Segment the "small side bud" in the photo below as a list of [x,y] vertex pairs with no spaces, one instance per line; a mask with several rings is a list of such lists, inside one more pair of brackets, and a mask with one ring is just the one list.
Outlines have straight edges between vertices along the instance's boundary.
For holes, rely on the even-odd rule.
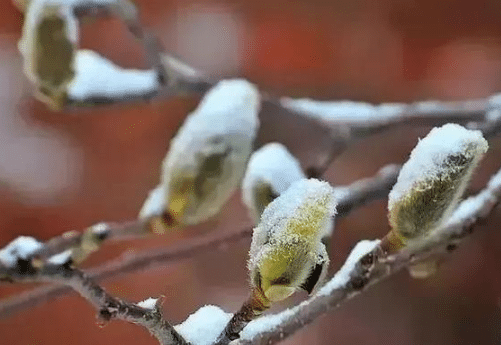
[[396,183],[389,195],[389,219],[392,229],[388,237],[396,249],[405,245],[421,245],[425,239],[447,219],[455,208],[466,187],[475,168],[488,147],[487,141],[483,138],[481,132],[469,130],[455,124],[448,124],[438,128],[434,128],[425,138],[421,140],[412,152],[408,161],[403,166]]
[[271,143],[264,146],[252,154],[249,161],[242,184],[242,197],[245,204],[248,208],[252,218],[258,223],[262,213],[269,203],[288,189],[293,182],[306,178],[297,159],[289,152],[285,146],[279,143]]
[[221,81],[206,94],[196,110],[190,114],[172,141],[170,149],[163,162],[162,183],[164,189],[167,212],[176,224],[187,225],[199,223],[217,214],[238,186],[242,178],[259,125],[258,114],[260,107],[260,96],[256,86],[242,79]]
[[37,0],[31,2],[25,18],[22,37],[19,43],[19,48],[24,60],[24,70],[27,76],[37,87],[37,95],[39,99],[55,109],[60,109],[66,101],[66,91],[67,85],[74,76],[74,57],[77,46],[78,36],[78,24],[70,5],[62,4],[48,0]]
[[311,293],[315,286],[324,277],[329,260],[325,247],[321,240],[335,213],[336,203],[334,199],[333,189],[328,183],[313,179],[304,179],[292,184],[290,188],[268,206],[263,213],[261,221],[254,231],[250,252],[250,257],[248,265],[253,293],[257,299],[262,299],[267,304],[285,299],[297,290],[301,288]]

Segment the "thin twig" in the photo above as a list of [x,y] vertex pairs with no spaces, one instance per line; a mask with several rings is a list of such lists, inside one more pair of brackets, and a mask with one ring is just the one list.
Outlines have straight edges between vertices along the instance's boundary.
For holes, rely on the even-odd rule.
[[[463,239],[472,233],[473,227],[479,220],[487,217],[498,203],[501,193],[501,169],[491,180],[486,188],[475,196],[463,201],[450,219],[442,228],[438,230],[435,237],[422,247],[410,249],[405,249],[394,255],[389,256],[381,250],[379,244],[363,255],[353,264],[349,258],[341,270],[313,297],[297,306],[276,315],[265,316],[249,324],[248,332],[244,329],[241,339],[231,344],[238,345],[274,344],[288,337],[324,313],[335,308],[363,291],[366,287],[376,284],[394,274],[402,269],[420,261],[449,255]],[[258,331],[252,332],[253,327]]]
[[91,278],[81,271],[66,264],[60,265],[45,263],[40,267],[36,267],[25,262],[18,264],[9,270],[8,275],[10,280],[22,282],[47,282],[63,284],[71,288],[76,291],[98,310],[98,315],[101,320],[105,321],[109,321],[113,319],[118,319],[141,325],[147,329],[150,333],[156,337],[160,344],[165,345],[189,345],[183,338],[168,322],[163,319],[161,311],[157,306],[152,309],[143,308],[137,305],[126,302],[110,295]]

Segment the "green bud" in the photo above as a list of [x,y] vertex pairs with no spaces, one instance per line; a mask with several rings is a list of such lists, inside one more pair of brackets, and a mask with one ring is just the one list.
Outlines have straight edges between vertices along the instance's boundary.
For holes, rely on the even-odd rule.
[[476,166],[488,147],[487,141],[483,138],[481,132],[469,130],[455,124],[447,124],[442,127],[433,129],[425,138],[421,140],[412,152],[408,161],[403,166],[397,181],[389,195],[389,219],[392,230],[388,237],[395,247],[406,245],[419,245],[447,219],[456,207],[467,185]]
[[321,240],[325,233],[325,229],[331,227],[336,205],[332,188],[327,182],[323,182],[313,179],[303,179],[292,184],[290,188],[272,202],[264,211],[259,224],[254,230],[248,265],[253,292],[261,297],[266,303],[283,300],[302,287],[310,294],[324,276],[329,260],[325,247]]

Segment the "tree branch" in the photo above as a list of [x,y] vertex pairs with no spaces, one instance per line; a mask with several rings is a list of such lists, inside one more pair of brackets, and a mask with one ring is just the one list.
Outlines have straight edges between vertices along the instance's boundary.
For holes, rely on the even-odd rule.
[[165,345],[172,345],[174,344],[185,345],[189,344],[174,329],[168,322],[163,319],[161,312],[158,307],[149,309],[133,304],[125,302],[110,295],[89,277],[81,271],[75,268],[71,267],[69,263],[59,264],[44,263],[40,266],[34,265],[30,262],[26,261],[19,261],[16,265],[8,269],[8,276],[10,280],[22,282],[47,282],[63,284],[71,288],[76,291],[98,310],[98,317],[104,321],[109,321],[113,319],[118,319],[141,325],[147,329],[150,333],[156,337],[160,344]]
[[469,198],[462,202],[448,222],[441,228],[422,246],[418,248],[405,248],[392,256],[382,251],[380,241],[362,241],[356,246],[339,272],[313,297],[297,306],[275,315],[265,316],[250,323],[243,331],[239,340],[231,344],[238,345],[274,344],[288,337],[322,314],[337,307],[346,301],[362,292],[366,287],[376,284],[412,264],[431,258],[448,256],[462,240],[472,233],[473,227],[479,220],[487,217],[498,203],[501,193],[501,169],[491,180],[485,189],[475,196]]
[[[143,270],[174,261],[192,257],[205,251],[210,251],[231,243],[236,243],[251,236],[252,232],[251,228],[245,228],[235,233],[212,235],[199,239],[189,240],[184,245],[140,253],[123,258],[94,269],[89,270],[89,277],[98,281],[115,277],[120,275]],[[338,216],[346,216],[355,208],[376,199],[385,197],[395,182],[400,168],[398,165],[389,165],[379,170],[375,176],[357,181],[346,187],[337,187],[336,191],[338,199]],[[10,317],[15,313],[38,305],[71,292],[67,286],[53,285],[38,288],[0,301],[0,318]],[[64,242],[63,235],[47,242],[44,247],[46,256],[68,249],[62,244],[69,244],[69,248],[79,242]],[[120,226],[109,226],[109,232],[120,232]],[[8,272],[2,272],[0,266],[0,276]],[[34,255],[39,257],[41,252]],[[98,228],[104,226],[97,224]]]

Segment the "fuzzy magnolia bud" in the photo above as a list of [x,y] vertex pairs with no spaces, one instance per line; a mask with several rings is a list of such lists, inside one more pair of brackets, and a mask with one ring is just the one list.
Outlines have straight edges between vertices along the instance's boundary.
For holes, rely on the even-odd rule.
[[243,200],[255,222],[258,223],[262,213],[268,204],[288,189],[293,182],[306,178],[297,159],[291,155],[285,146],[279,143],[270,143],[257,150],[251,155],[242,184],[242,196]]
[[172,141],[170,149],[163,163],[162,179],[161,183],[164,189],[167,212],[176,224],[194,224],[204,221],[219,212],[241,181],[259,125],[258,114],[260,107],[260,96],[256,86],[246,81],[237,79],[221,81],[207,93],[196,110],[190,114]]
[[40,99],[56,109],[60,108],[65,102],[67,84],[74,77],[74,59],[78,38],[78,24],[70,5],[54,2],[50,0],[33,0],[28,8],[23,28],[23,35],[19,43],[19,48],[23,56],[25,73],[32,82],[36,85]]
[[328,183],[313,179],[303,179],[292,184],[290,188],[271,203],[264,211],[259,224],[254,230],[250,252],[250,257],[248,265],[253,294],[264,306],[271,302],[283,300],[300,288],[310,293],[325,274],[329,260],[325,246],[321,240],[335,213],[336,203],[334,199],[333,189]]
[[389,219],[392,229],[388,237],[393,247],[399,248],[405,245],[418,246],[443,223],[455,208],[469,181],[473,171],[488,147],[487,141],[483,138],[480,131],[468,130],[456,124],[448,124],[438,128],[434,128],[425,138],[421,140],[412,152],[408,161],[402,168],[397,181],[389,195]]

